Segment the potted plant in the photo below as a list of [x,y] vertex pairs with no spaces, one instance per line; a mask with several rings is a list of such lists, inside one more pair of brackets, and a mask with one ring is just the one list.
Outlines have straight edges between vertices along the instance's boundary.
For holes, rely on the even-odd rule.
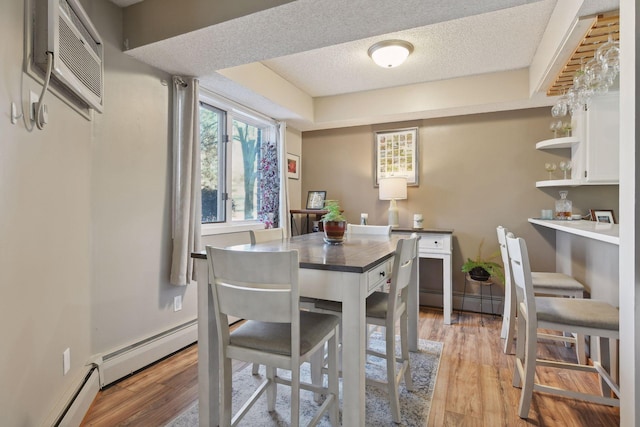
[[344,216],[337,200],[327,200],[326,199],[324,209],[328,212],[322,216],[323,225],[325,236],[325,242],[335,244],[342,243],[347,224],[346,218]]
[[504,284],[504,274],[503,267],[499,264],[491,260],[496,258],[500,251],[498,251],[487,258],[482,258],[482,250],[484,239],[480,242],[477,255],[474,260],[468,258],[466,262],[462,266],[461,272],[468,273],[471,279],[478,281],[486,281],[491,277],[496,277]]

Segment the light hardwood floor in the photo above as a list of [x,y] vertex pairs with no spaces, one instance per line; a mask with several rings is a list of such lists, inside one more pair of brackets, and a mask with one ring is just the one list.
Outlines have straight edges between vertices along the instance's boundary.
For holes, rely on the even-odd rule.
[[[516,413],[520,390],[511,386],[514,356],[503,354],[500,337],[501,318],[473,313],[454,313],[452,326],[444,326],[442,311],[420,308],[420,338],[443,342],[444,346],[429,421],[425,420],[424,426],[563,426],[620,426],[619,409],[577,401],[534,392],[529,420],[521,420]],[[197,346],[193,345],[180,352],[107,388],[99,393],[84,420],[83,426],[162,426],[197,401]],[[556,372],[540,369],[539,374],[545,382],[565,387],[569,385],[587,391],[597,391],[599,386],[596,378],[590,374],[574,373],[556,375]],[[574,350],[558,344],[544,344],[541,355],[575,360]]]

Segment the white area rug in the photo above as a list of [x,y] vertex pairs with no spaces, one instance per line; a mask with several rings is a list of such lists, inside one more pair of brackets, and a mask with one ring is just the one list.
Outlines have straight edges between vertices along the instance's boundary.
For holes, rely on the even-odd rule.
[[[415,426],[426,425],[428,418],[442,350],[442,343],[423,340],[419,340],[419,352],[410,354],[412,375],[414,383],[414,392],[408,392],[403,383],[400,387],[400,402],[402,418],[401,426]],[[266,395],[261,396],[239,425],[255,427],[288,426],[290,418],[289,396],[290,388],[284,385],[278,385],[278,393],[276,409],[272,414],[266,410]],[[376,387],[366,386],[366,426],[394,426],[390,412],[390,404],[385,391]],[[251,365],[233,374],[233,407],[234,413],[253,392],[264,378],[264,367],[261,367],[260,375],[254,377],[251,373]],[[198,403],[195,404],[169,423],[166,427],[198,427]],[[301,425],[306,425],[318,408],[311,393],[303,390],[301,394]],[[369,356],[366,371],[368,377],[383,379],[387,378],[384,360]],[[370,347],[384,351],[384,337],[379,334],[373,334],[370,340]],[[301,369],[301,376],[304,381],[309,381],[309,367],[305,363]],[[326,414],[319,425],[324,426],[331,425]],[[340,383],[340,399],[342,402],[342,383]]]

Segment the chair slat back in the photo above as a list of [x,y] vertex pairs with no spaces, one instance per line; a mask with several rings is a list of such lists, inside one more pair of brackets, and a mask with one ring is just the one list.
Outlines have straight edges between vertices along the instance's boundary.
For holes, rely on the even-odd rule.
[[535,301],[532,281],[530,264],[527,247],[525,240],[521,238],[516,238],[510,231],[506,236],[508,255],[511,262],[511,270],[516,292],[516,297],[518,304],[524,304],[528,313],[535,313]]
[[208,246],[207,251],[209,262],[212,291],[218,317],[230,316],[267,322],[291,323],[294,312],[298,316],[299,304],[298,272],[299,274],[298,251],[263,252],[227,250]]
[[389,293],[397,297],[394,298],[389,297],[387,315],[392,317],[398,303],[406,303],[408,296],[408,288],[411,278],[412,268],[417,256],[417,247],[418,237],[412,234],[412,237],[405,239],[400,239],[397,244],[394,259],[393,267],[391,275],[391,281]]
[[284,240],[284,228],[272,228],[270,229],[262,229],[250,230],[251,245],[258,243],[277,240]]
[[512,277],[509,256],[506,239],[506,237],[508,230],[501,226],[497,226],[497,236],[504,268],[505,285],[505,289],[512,286]]
[[369,225],[365,225],[347,224],[347,233],[352,234],[377,235],[382,235],[391,236],[391,229],[392,229],[390,225],[384,226]]

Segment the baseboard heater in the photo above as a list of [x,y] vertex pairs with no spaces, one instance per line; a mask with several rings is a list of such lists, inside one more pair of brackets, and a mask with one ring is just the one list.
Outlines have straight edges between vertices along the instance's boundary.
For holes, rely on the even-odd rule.
[[87,364],[87,373],[75,388],[69,391],[61,400],[61,404],[52,411],[52,416],[45,425],[60,426],[79,426],[100,389],[190,345],[197,341],[197,319],[191,321],[104,355],[95,356]]
[[102,355],[101,360],[96,361],[100,375],[100,387],[104,387],[141,369],[197,341],[197,318],[189,322],[127,346],[121,349]]

